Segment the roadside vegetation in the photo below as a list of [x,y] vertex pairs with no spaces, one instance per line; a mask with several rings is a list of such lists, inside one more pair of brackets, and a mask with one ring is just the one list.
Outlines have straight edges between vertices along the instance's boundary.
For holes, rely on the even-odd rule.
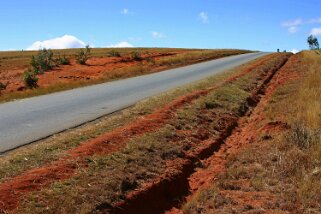
[[3,90],[7,89],[6,88],[6,84],[5,84],[1,82],[0,83],[0,91]]
[[321,75],[320,71],[321,57],[318,51],[304,51],[294,56],[290,64],[284,68],[283,73],[287,74],[277,79],[280,83],[269,100],[264,109],[265,118],[256,121],[256,130],[258,137],[241,150],[230,154],[226,165],[226,171],[221,173],[216,181],[209,186],[199,192],[183,206],[184,213],[211,213],[215,212],[222,213],[240,212],[259,213],[269,212],[274,213],[321,213],[321,99]]
[[30,63],[31,68],[29,68],[23,72],[23,80],[25,84],[26,88],[33,89],[38,87],[38,83],[39,77],[38,79],[37,75],[41,75],[45,73],[47,71],[52,70],[55,66],[66,65],[70,64],[70,61],[65,55],[62,57],[59,56],[57,59],[54,59],[54,55],[52,50],[44,48],[38,51],[37,55],[32,55]]
[[[37,52],[22,51],[20,52],[10,52],[0,53],[1,66],[0,67],[0,82],[8,82],[8,87],[2,91],[0,98],[0,102],[40,95],[94,84],[146,74],[195,63],[227,56],[246,53],[251,51],[239,50],[196,50],[174,49],[117,49],[117,51],[112,49],[92,49],[88,47],[85,49],[63,50],[48,50],[44,49]],[[25,69],[30,66],[38,79],[37,83],[38,87],[30,87],[23,77]],[[22,80],[25,85],[20,85]],[[25,90],[29,88],[33,88],[33,90]],[[17,75],[22,75],[18,79]]]
[[26,87],[31,88],[29,89],[36,88],[38,87],[37,81],[38,83],[38,78],[35,76],[37,75],[35,71],[30,69],[29,69],[25,71],[23,75],[23,79],[25,83]]
[[142,59],[141,53],[138,51],[133,51],[131,54],[131,58],[135,61],[141,61]]
[[31,57],[31,60],[30,65],[32,66],[34,74],[42,74],[46,71],[50,70],[54,67],[53,62],[53,54],[52,50],[43,48],[45,49],[39,50],[37,55]]
[[89,59],[91,53],[91,49],[88,44],[85,48],[86,49],[83,49],[79,50],[78,54],[76,55],[76,59],[77,63],[81,64],[82,65],[86,65],[87,60]]
[[109,56],[112,57],[121,57],[121,55],[118,51],[114,50],[112,50],[109,52]]
[[56,60],[55,58],[55,62],[57,66],[62,65],[70,65],[70,59],[66,57],[65,53],[61,58],[60,54]]

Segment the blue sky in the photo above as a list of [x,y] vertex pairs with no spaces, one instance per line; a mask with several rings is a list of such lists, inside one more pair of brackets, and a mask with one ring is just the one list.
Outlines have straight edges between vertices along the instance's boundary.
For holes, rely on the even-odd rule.
[[47,46],[52,48],[77,47],[86,44],[96,47],[118,46],[151,47],[213,48],[235,48],[268,51],[274,51],[278,48],[289,50],[295,49],[300,50],[307,48],[306,38],[312,33],[321,39],[321,0],[315,0],[134,0],[31,0],[2,0],[0,8],[0,50],[36,49],[43,46]]

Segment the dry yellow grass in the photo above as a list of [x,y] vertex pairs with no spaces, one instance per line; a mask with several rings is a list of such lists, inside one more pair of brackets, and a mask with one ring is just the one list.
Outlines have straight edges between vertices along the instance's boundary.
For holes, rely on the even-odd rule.
[[302,81],[298,81],[292,85],[292,90],[289,97],[275,104],[278,114],[282,113],[281,109],[287,109],[286,111],[291,113],[285,115],[287,122],[291,125],[291,130],[276,140],[277,150],[280,154],[278,167],[281,173],[282,169],[286,174],[283,182],[291,187],[283,193],[285,200],[293,202],[292,206],[300,212],[305,213],[321,213],[321,120],[321,74],[320,70],[321,60],[321,56],[315,51],[306,51],[301,53],[303,66],[300,67],[302,77]]
[[[288,129],[283,129],[273,132],[262,132],[262,138],[255,143],[244,148],[240,151],[230,155],[226,166],[226,170],[211,187],[201,191],[183,207],[186,213],[212,213],[214,209],[216,212],[229,213],[247,212],[254,213],[321,213],[321,98],[321,54],[316,51],[304,51],[295,56],[296,60],[287,70],[300,78],[288,81],[285,85],[278,88],[273,95],[265,110],[267,118],[257,124],[260,128],[270,122],[280,121],[287,125]],[[248,204],[260,198],[254,199],[254,195],[264,195],[271,200],[262,200],[260,204],[248,205],[240,206],[233,196],[233,192],[242,192],[244,199],[250,195],[253,201],[249,200]]]
[[304,61],[309,65],[308,68],[305,79],[302,85],[298,91],[297,97],[294,102],[291,106],[295,107],[296,105],[296,109],[297,115],[293,118],[297,118],[297,120],[304,122],[305,125],[310,128],[316,128],[321,129],[321,71],[320,73],[321,65],[321,55],[317,55],[316,52],[310,52],[306,51],[308,52],[303,52]]

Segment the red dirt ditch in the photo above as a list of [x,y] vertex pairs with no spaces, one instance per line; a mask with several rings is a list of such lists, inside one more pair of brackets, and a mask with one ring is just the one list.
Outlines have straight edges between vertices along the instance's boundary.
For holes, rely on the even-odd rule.
[[[208,139],[199,143],[193,152],[188,152],[186,158],[182,158],[169,162],[168,165],[167,172],[151,183],[147,184],[141,189],[128,194],[125,201],[113,205],[107,204],[102,204],[96,207],[96,209],[92,212],[111,213],[161,213],[169,209],[169,213],[175,213],[180,212],[174,207],[179,207],[182,201],[186,200],[190,194],[201,188],[204,184],[208,184],[213,178],[212,174],[215,174],[224,170],[225,159],[222,158],[226,151],[226,143],[234,133],[240,122],[252,112],[260,101],[262,97],[266,92],[266,88],[274,76],[282,66],[286,63],[287,59],[285,59],[284,62],[277,67],[273,68],[263,77],[263,84],[251,91],[251,96],[247,98],[245,105],[249,107],[244,110],[244,106],[240,106],[239,112],[241,112],[240,117],[231,116],[231,115],[221,119],[225,121],[223,126],[217,139]],[[199,161],[210,157],[215,158],[217,153],[217,158],[215,159],[210,173],[206,170],[201,174],[194,173]]]
[[[232,154],[237,154],[240,150],[248,145],[262,141],[261,134],[269,134],[273,133],[275,134],[281,131],[289,128],[289,126],[281,121],[269,122],[264,114],[264,110],[269,103],[273,95],[278,88],[299,77],[297,73],[292,72],[288,69],[299,59],[293,55],[289,60],[275,75],[264,91],[262,91],[262,97],[255,108],[248,112],[244,117],[239,119],[237,126],[229,137],[225,140],[223,145],[210,157],[201,162],[206,166],[204,169],[199,169],[188,177],[189,194],[183,199],[184,203],[192,200],[198,192],[210,187],[218,178],[222,173],[226,172],[226,165],[228,160],[228,156]],[[273,201],[275,197],[269,193],[265,192],[242,192],[235,190],[225,190],[219,193],[225,195],[227,195],[235,200],[238,207],[242,207],[250,205],[254,207]],[[168,213],[184,213],[178,208],[172,208]],[[258,124],[264,124],[262,128],[258,128]],[[245,182],[243,185],[247,185]]]

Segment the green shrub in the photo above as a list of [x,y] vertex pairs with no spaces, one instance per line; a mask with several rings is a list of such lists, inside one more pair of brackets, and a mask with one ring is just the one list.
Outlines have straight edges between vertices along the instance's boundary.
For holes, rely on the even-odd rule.
[[222,107],[221,105],[215,102],[211,101],[206,101],[205,104],[205,108],[208,109],[212,109]]
[[69,65],[70,64],[70,60],[64,55],[63,57],[59,56],[55,61],[56,61],[56,65]]
[[0,91],[3,90],[5,90],[7,86],[8,85],[1,82],[0,83]]
[[156,64],[156,62],[154,58],[149,56],[149,57],[146,58],[146,61],[151,64],[154,65]]
[[86,65],[86,61],[89,59],[91,50],[88,44],[85,49],[86,50],[82,49],[80,50],[76,56],[76,60],[79,64],[84,65]]
[[38,87],[38,77],[37,79],[36,74],[33,70],[29,69],[25,71],[23,75],[23,80],[26,86],[26,87],[30,88],[34,88]]
[[131,54],[131,58],[136,61],[141,61],[142,60],[141,53],[137,51],[133,51]]
[[37,74],[41,74],[48,70],[51,70],[53,67],[53,52],[49,49],[45,49],[45,48],[43,49],[38,51],[38,53],[36,56],[32,56],[32,58],[30,64],[33,68],[35,73]]
[[121,55],[118,51],[112,50],[109,52],[109,56],[112,57],[121,57]]

